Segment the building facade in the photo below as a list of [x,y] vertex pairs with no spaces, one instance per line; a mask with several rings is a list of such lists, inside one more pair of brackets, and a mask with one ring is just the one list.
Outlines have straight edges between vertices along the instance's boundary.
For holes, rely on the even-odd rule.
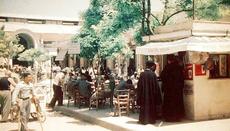
[[[26,49],[33,48],[43,48],[48,51],[52,55],[58,55],[57,48],[63,48],[61,45],[60,47],[54,46],[50,46],[50,44],[55,43],[70,43],[72,37],[79,32],[80,27],[82,22],[81,17],[81,13],[88,8],[89,0],[86,0],[83,2],[79,0],[70,0],[67,2],[64,0],[38,0],[40,1],[34,0],[0,0],[0,26],[5,26],[4,31],[10,34],[18,35],[20,39],[19,43],[23,44]],[[71,57],[66,58],[67,65],[71,63],[68,59],[75,57],[72,50]],[[17,64],[17,60],[13,60],[13,63]],[[80,54],[77,51],[76,54]],[[72,63],[72,65],[77,63]]]

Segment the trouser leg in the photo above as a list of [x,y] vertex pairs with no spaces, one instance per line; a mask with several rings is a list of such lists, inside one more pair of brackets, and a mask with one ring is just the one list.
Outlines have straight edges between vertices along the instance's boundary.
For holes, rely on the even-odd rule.
[[9,91],[1,91],[0,94],[2,97],[2,107],[3,105],[2,110],[2,121],[7,121],[8,120],[9,112],[10,114],[11,102],[11,92]]
[[57,92],[58,97],[57,95],[58,99],[58,104],[59,106],[63,105],[63,94],[62,87],[60,86],[57,87],[57,90],[58,94]]
[[110,96],[110,106],[112,109],[113,106],[113,102],[114,90],[112,90]]
[[49,105],[52,107],[54,107],[56,103],[56,102],[58,99],[58,89],[57,91],[58,87],[57,85],[53,85],[53,90],[54,94],[52,99]]
[[0,112],[1,116],[2,114],[3,106],[2,108],[3,104],[3,98],[0,94]]
[[22,101],[20,108],[20,122],[19,126],[20,124],[19,129],[19,131],[28,131],[28,126],[27,126],[29,119],[30,112],[30,108],[31,104],[30,99],[29,99]]

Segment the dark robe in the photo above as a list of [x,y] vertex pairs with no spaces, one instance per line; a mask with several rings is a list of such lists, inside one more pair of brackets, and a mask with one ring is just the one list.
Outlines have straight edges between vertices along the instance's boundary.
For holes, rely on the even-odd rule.
[[163,112],[163,116],[166,121],[178,121],[183,117],[184,113],[183,94],[184,81],[183,70],[182,66],[181,66],[176,63],[174,63],[166,65],[161,74],[162,85],[163,93],[164,91]]
[[155,74],[155,73],[148,69],[145,70],[145,71],[140,74],[140,77],[138,81],[137,88],[137,103],[140,107],[139,122],[142,124],[154,124],[156,121],[156,90],[158,87],[157,77]]

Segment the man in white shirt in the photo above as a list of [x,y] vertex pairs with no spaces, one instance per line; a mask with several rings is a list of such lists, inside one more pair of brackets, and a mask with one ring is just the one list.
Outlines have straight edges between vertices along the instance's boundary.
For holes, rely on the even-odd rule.
[[58,102],[58,106],[62,106],[63,104],[63,93],[62,88],[64,80],[64,78],[65,74],[62,72],[57,72],[57,73],[54,79],[53,84],[53,90],[54,94],[52,99],[50,103],[49,102],[49,107],[54,108],[54,107],[56,103],[57,100]]
[[[13,105],[14,105],[18,104],[20,108],[20,117],[19,130],[22,131],[28,131],[27,123],[28,123],[30,113],[31,103],[31,98],[35,99],[34,88],[33,89],[32,79],[33,79],[31,74],[29,73],[23,73],[22,75],[23,79],[24,80],[17,84],[14,90],[12,100]],[[17,100],[17,99],[19,99],[18,103]]]

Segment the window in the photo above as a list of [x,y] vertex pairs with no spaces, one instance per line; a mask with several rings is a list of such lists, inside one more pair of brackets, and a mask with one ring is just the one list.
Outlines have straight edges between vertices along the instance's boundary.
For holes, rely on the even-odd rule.
[[7,18],[5,17],[0,17],[0,22],[7,22]]
[[79,25],[79,22],[75,21],[62,21],[62,24],[65,25],[77,25],[75,26]]
[[45,24],[45,20],[32,19],[28,19],[27,22],[31,24]]
[[43,44],[52,44],[54,42],[52,41],[43,41]]
[[210,57],[207,62],[207,68],[209,69],[210,73],[209,78],[228,78],[230,77],[229,73],[229,69],[230,55],[222,54],[214,54],[210,55]]

